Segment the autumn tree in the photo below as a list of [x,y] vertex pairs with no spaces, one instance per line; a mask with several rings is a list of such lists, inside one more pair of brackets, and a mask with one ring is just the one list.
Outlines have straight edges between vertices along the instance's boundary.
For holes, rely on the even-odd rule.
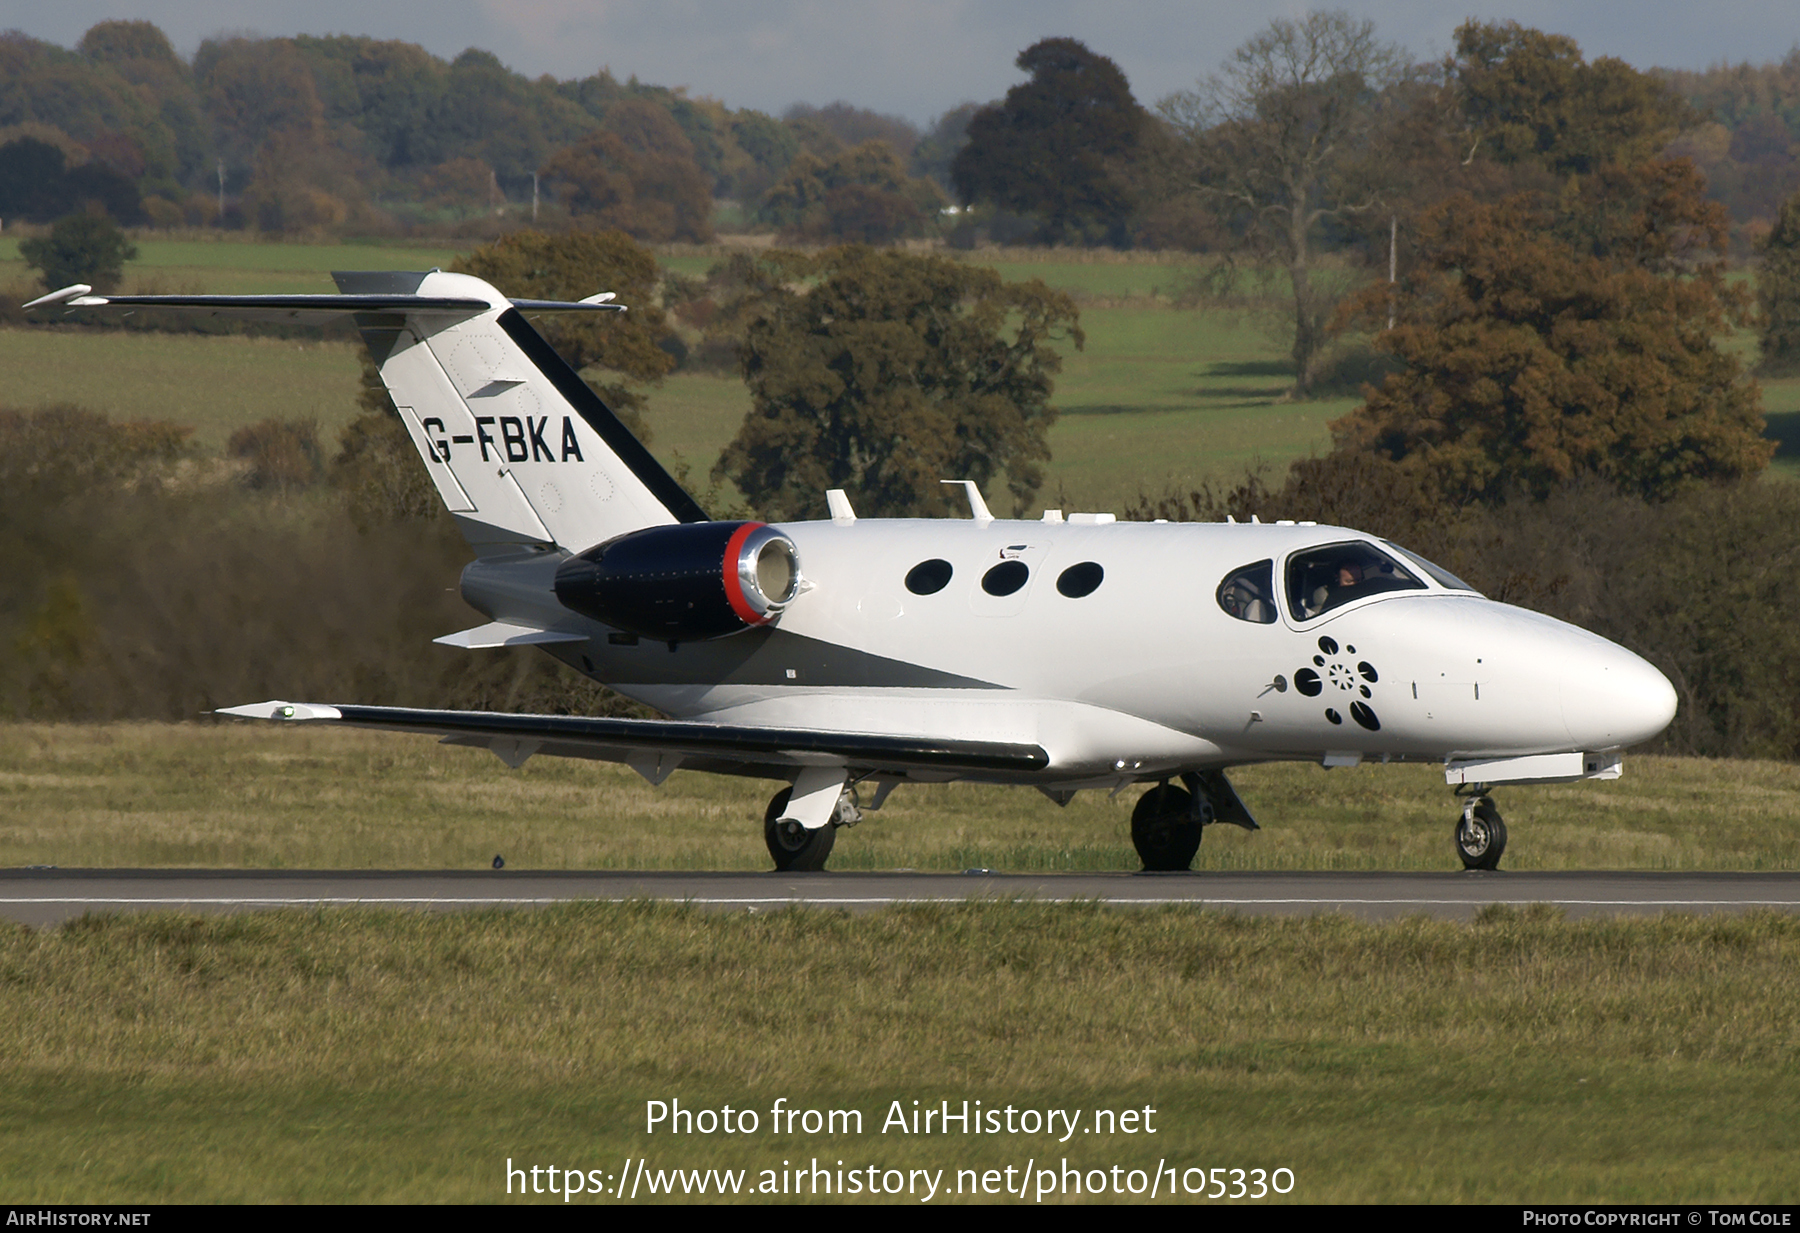
[[1757,273],[1757,295],[1761,321],[1760,351],[1763,371],[1771,373],[1785,373],[1800,368],[1800,194],[1795,194],[1783,204],[1774,226],[1759,248],[1761,263]]
[[1160,111],[1185,139],[1187,175],[1193,188],[1219,211],[1239,217],[1247,250],[1283,271],[1291,304],[1296,393],[1309,392],[1316,359],[1328,341],[1327,324],[1340,296],[1317,269],[1321,229],[1329,223],[1375,210],[1383,201],[1383,157],[1378,145],[1385,116],[1380,93],[1404,79],[1409,65],[1399,47],[1376,40],[1373,22],[1359,21],[1341,12],[1315,12],[1300,20],[1279,19],[1236,50],[1218,74],[1161,102]]
[[918,130],[903,117],[881,114],[840,100],[821,108],[802,103],[788,107],[783,120],[790,125],[811,125],[828,132],[847,148],[873,141],[883,142],[901,159],[908,159],[920,137]]
[[1555,175],[1586,174],[1608,164],[1637,164],[1653,158],[1688,121],[1691,109],[1660,79],[1609,56],[1586,62],[1575,40],[1512,23],[1483,23],[1470,21],[1458,28],[1452,71],[1470,138],[1467,159],[1480,154],[1506,163],[1536,162]]
[[700,242],[711,239],[711,184],[696,162],[692,144],[666,110],[648,101],[630,100],[611,108],[601,128],[551,156],[540,169],[543,176],[560,185],[561,198],[571,214],[603,228],[615,228],[645,242],[687,241]]
[[35,222],[47,222],[75,212],[98,209],[122,224],[134,224],[142,221],[143,212],[139,194],[132,177],[95,158],[75,166],[65,166],[66,153],[58,144],[25,134],[0,145],[0,212],[0,218],[22,218]]
[[65,168],[65,153],[56,144],[34,137],[20,137],[0,145],[0,219],[7,218],[43,222],[50,221],[68,210],[67,195],[62,191]]
[[928,178],[948,191],[954,191],[951,175],[952,162],[968,140],[968,127],[971,120],[982,108],[978,103],[965,102],[939,116],[921,136],[910,157],[910,167],[917,174]]
[[1073,301],[1039,282],[1005,284],[994,271],[934,257],[850,245],[813,256],[776,252],[743,274],[751,279],[742,368],[754,405],[718,463],[714,476],[733,479],[762,515],[776,519],[818,515],[828,488],[845,488],[861,514],[884,516],[940,514],[949,509],[942,479],[968,478],[984,485],[1003,478],[1017,508],[1023,508],[1042,481],[1053,379],[1060,368],[1059,342],[1084,343]]
[[454,211],[458,217],[467,217],[484,209],[498,207],[504,203],[504,196],[499,188],[494,171],[487,163],[475,158],[463,157],[446,161],[433,168],[422,177],[421,187],[433,202]]
[[1039,239],[1048,242],[1123,243],[1136,198],[1127,170],[1142,141],[1149,118],[1132,96],[1127,79],[1114,62],[1072,38],[1045,39],[1022,51],[1015,62],[1031,79],[1010,89],[1002,102],[981,109],[967,121],[967,140],[951,162],[950,176],[963,203],[984,203],[1039,219]]
[[64,217],[56,222],[47,237],[23,239],[19,243],[19,253],[28,265],[41,271],[41,281],[46,290],[55,290],[77,283],[86,283],[102,293],[116,288],[122,276],[122,264],[138,257],[137,249],[103,211],[91,210]]
[[[1398,325],[1377,340],[1405,366],[1370,393],[1364,405],[1332,425],[1337,455],[1369,454],[1401,468],[1438,501],[1496,500],[1515,490],[1541,496],[1574,477],[1592,474],[1637,497],[1664,499],[1705,480],[1729,480],[1754,475],[1766,465],[1774,445],[1763,438],[1759,390],[1742,379],[1740,363],[1714,343],[1741,306],[1718,261],[1727,240],[1723,210],[1703,199],[1703,181],[1685,161],[1608,171],[1571,191],[1553,206],[1526,194],[1491,204],[1456,196],[1433,210],[1422,222],[1417,269],[1401,285]],[[1386,313],[1385,288],[1363,302],[1373,312]]]
[[843,151],[827,162],[803,150],[789,166],[785,175],[765,196],[761,211],[764,218],[783,228],[784,236],[791,240],[852,242],[880,244],[923,232],[929,216],[944,204],[943,196],[929,180],[911,178],[887,141],[870,140]]

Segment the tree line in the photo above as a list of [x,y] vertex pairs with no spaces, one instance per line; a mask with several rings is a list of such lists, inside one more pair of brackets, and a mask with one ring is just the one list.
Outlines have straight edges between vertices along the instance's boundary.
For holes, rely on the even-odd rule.
[[[409,43],[354,36],[208,39],[188,62],[150,21],[102,21],[69,50],[15,31],[0,35],[0,219],[48,220],[97,201],[120,223],[363,232],[460,222],[474,235],[499,206],[524,207],[540,191],[540,222],[583,217],[646,241],[707,238],[718,200],[739,203],[731,222],[783,230],[796,240],[876,242],[947,231],[964,243],[988,239],[1209,249],[1229,246],[1246,229],[1241,185],[1213,184],[1211,200],[1192,201],[1194,165],[1256,135],[1245,122],[1286,70],[1332,139],[1319,144],[1326,163],[1354,155],[1364,173],[1403,177],[1435,117],[1471,137],[1471,151],[1515,161],[1532,143],[1639,138],[1644,107],[1664,104],[1655,129],[1667,152],[1693,160],[1745,246],[1762,237],[1800,182],[1800,52],[1776,64],[1643,74],[1613,59],[1584,63],[1572,41],[1500,24],[1469,23],[1445,63],[1418,65],[1341,13],[1293,22],[1302,42],[1265,32],[1195,88],[1143,106],[1113,61],[1072,39],[1043,39],[1017,58],[1028,80],[991,104],[962,103],[925,128],[847,104],[796,105],[780,118],[602,71],[580,79],[526,78],[477,48],[447,61]],[[1326,206],[1319,244],[1336,249],[1356,241],[1346,202]],[[1560,100],[1531,118],[1509,110],[1523,97]],[[949,204],[981,206],[977,218],[935,216]],[[1293,60],[1306,50],[1325,52],[1323,62]]]
[[[12,32],[0,34],[0,219],[45,222],[94,202],[124,225],[251,227],[270,232],[380,233],[433,224],[482,235],[501,206],[517,226],[539,195],[540,223],[582,220],[651,241],[709,239],[717,200],[743,202],[750,222],[815,231],[829,212],[882,239],[913,233],[945,198],[937,182],[962,119],[954,112],[927,134],[905,121],[843,104],[795,107],[781,118],[604,72],[576,80],[528,79],[477,48],[446,61],[413,44],[354,36],[208,39],[190,62],[177,55],[160,29],[146,21],[107,21],[92,27],[72,50]],[[848,182],[861,188],[860,201],[824,202],[823,197]]]

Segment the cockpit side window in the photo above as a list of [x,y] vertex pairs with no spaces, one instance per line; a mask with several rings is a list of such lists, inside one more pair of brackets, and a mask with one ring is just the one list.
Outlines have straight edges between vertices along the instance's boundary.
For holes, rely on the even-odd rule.
[[1349,542],[1322,546],[1293,554],[1287,562],[1287,596],[1295,620],[1306,621],[1353,601],[1380,593],[1427,589],[1425,583],[1408,568],[1367,542]]
[[1252,623],[1271,624],[1277,620],[1274,603],[1273,560],[1265,560],[1236,570],[1221,583],[1217,593],[1217,602],[1226,613],[1237,619]]

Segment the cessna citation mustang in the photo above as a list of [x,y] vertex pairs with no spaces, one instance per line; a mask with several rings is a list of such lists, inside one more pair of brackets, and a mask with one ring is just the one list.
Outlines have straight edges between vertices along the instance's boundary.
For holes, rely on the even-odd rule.
[[967,480],[967,519],[859,519],[842,490],[828,493],[829,520],[786,524],[711,520],[526,321],[528,312],[621,310],[607,295],[575,303],[510,300],[476,277],[438,272],[335,274],[340,295],[99,297],[78,285],[35,304],[168,308],[290,322],[355,322],[439,492],[475,552],[460,593],[488,622],[436,640],[460,648],[537,645],[578,671],[674,718],[649,720],[483,713],[275,701],[225,708],[229,715],[435,734],[448,744],[488,747],[515,768],[535,754],[624,762],[655,784],[679,768],[787,781],[765,810],[765,840],[779,870],[822,869],[836,835],[901,784],[960,780],[1033,786],[1063,805],[1078,791],[1148,785],[1132,813],[1132,839],[1147,870],[1188,869],[1208,823],[1257,826],[1224,775],[1233,766],[1281,759],[1344,767],[1367,761],[1437,761],[1463,798],[1453,835],[1466,868],[1495,869],[1507,837],[1490,786],[1618,777],[1622,748],[1657,735],[1673,718],[1677,697],[1661,673],[1629,651],[1561,621],[1485,599],[1456,577],[1400,547],[1354,530],[1301,523],[1147,524],[1049,510],[1039,522],[996,519]]

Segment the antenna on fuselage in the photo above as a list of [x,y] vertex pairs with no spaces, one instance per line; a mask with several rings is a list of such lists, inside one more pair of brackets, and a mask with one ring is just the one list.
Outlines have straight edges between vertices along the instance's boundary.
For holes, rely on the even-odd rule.
[[845,491],[841,489],[829,489],[826,494],[829,517],[834,523],[840,525],[850,525],[856,521],[856,515]]
[[968,479],[940,480],[941,485],[961,485],[964,489],[971,508],[973,519],[979,522],[990,522],[995,519],[986,505],[976,482]]

